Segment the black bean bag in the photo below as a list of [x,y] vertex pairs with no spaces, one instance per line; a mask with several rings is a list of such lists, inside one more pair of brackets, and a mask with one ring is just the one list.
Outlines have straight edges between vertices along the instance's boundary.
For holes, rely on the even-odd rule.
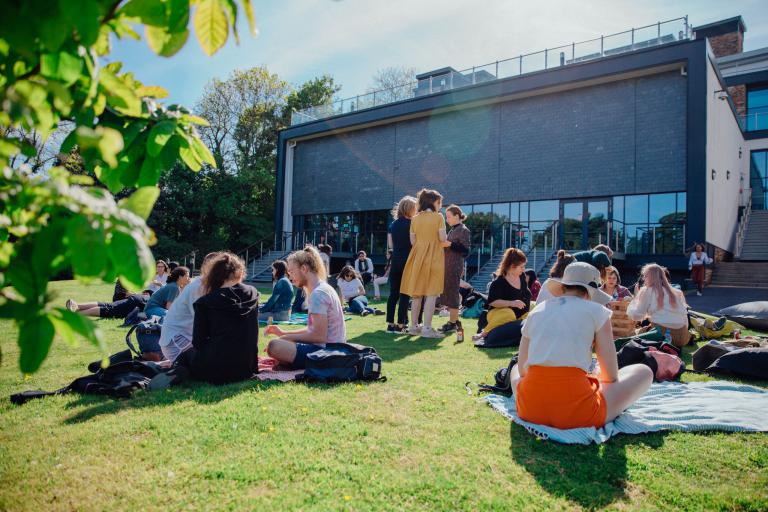
[[764,380],[768,380],[768,348],[744,348],[727,353],[721,356],[711,365],[706,370],[707,373],[758,379]]
[[521,332],[523,320],[518,320],[496,327],[483,339],[476,342],[475,346],[479,348],[493,348],[514,347],[519,346],[522,335]]
[[715,315],[724,316],[750,329],[762,331],[768,331],[768,301],[756,301],[736,305],[721,309]]

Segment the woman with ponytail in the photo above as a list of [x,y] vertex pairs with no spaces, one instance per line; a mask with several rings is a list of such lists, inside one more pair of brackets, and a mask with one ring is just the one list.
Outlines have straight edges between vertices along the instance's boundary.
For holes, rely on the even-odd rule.
[[560,292],[560,288],[558,284],[551,279],[555,278],[558,279],[563,277],[566,267],[576,260],[573,255],[568,254],[566,251],[562,249],[558,251],[556,261],[550,270],[549,274],[549,278],[542,283],[536,302],[537,305],[553,297],[559,296]]
[[445,267],[444,288],[439,302],[449,310],[449,320],[440,330],[445,334],[458,330],[461,326],[459,319],[459,308],[461,304],[461,296],[459,292],[460,281],[464,271],[464,262],[469,253],[470,241],[470,230],[462,223],[467,217],[458,205],[451,205],[446,208],[446,220],[451,229],[447,236],[447,240],[442,243],[445,251]]

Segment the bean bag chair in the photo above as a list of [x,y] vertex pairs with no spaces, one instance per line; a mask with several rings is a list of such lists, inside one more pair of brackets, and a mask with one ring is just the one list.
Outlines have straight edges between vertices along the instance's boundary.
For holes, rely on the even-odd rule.
[[768,380],[768,348],[745,348],[732,351],[721,356],[712,364],[706,369],[707,373],[725,375],[764,380]]
[[483,339],[476,342],[475,345],[478,348],[491,348],[514,347],[519,346],[522,335],[521,333],[523,320],[517,320],[497,327],[487,334]]
[[716,314],[726,317],[750,329],[764,331],[768,331],[768,301],[755,301],[736,305],[721,309]]

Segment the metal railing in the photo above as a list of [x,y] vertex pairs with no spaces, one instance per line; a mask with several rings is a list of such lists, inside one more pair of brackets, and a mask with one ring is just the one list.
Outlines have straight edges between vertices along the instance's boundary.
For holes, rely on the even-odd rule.
[[751,194],[748,195],[747,204],[745,205],[743,214],[739,222],[736,235],[735,248],[735,257],[739,258],[741,255],[747,227],[751,211],[752,199]]
[[293,233],[292,244],[293,249],[299,249],[303,247],[307,244],[316,245],[320,243],[323,238],[326,242],[332,246],[334,253],[356,253],[362,250],[369,254],[386,254],[387,246],[387,231],[361,231],[355,232],[340,230],[334,230],[308,229]]
[[487,255],[491,258],[510,247],[520,248],[529,258],[529,266],[537,270],[540,263],[544,263],[543,259],[547,258],[559,245],[559,221],[555,220],[544,229],[534,230],[516,223],[506,222],[493,229],[489,228],[472,233],[474,241],[470,258],[475,259],[476,276],[480,273],[483,265],[483,256]]
[[681,17],[596,38],[496,61],[458,71],[451,69],[445,73],[407,82],[396,86],[338,100],[292,113],[291,125],[297,125],[425,95],[432,94],[504,78],[512,77],[592,60],[687,39],[691,32],[687,16]]

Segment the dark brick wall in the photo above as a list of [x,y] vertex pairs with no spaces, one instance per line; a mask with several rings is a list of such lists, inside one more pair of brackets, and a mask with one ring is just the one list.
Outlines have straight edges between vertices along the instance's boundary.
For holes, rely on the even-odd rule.
[[389,208],[401,196],[425,186],[440,189],[447,201],[461,204],[506,201],[551,199],[685,190],[686,158],[686,79],[677,72],[668,73],[426,117],[298,143],[294,155],[293,213],[300,214],[380,209]]

